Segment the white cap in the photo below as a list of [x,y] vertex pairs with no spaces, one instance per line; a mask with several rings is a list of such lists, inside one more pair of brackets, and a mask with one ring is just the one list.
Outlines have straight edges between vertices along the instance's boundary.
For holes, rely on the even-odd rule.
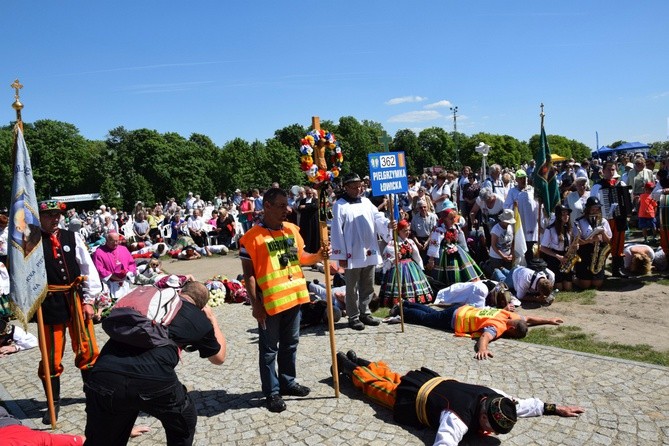
[[180,288],[181,286],[178,276],[174,275],[170,275],[166,281],[166,285],[169,287],[176,288]]

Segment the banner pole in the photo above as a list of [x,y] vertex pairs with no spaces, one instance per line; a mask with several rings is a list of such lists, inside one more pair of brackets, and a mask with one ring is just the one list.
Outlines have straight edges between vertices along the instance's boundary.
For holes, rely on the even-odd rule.
[[[333,383],[336,398],[339,398],[339,377],[337,361],[337,354],[335,337],[334,312],[333,308],[334,302],[332,294],[331,277],[329,253],[329,233],[326,220],[321,220],[319,223],[321,242],[323,253],[327,309],[328,323],[329,341],[330,341]],[[320,206],[327,202],[325,187],[319,187],[319,196]]]
[[[398,292],[398,300],[400,312],[401,332],[404,333],[404,320],[403,307],[402,284],[401,270],[399,266],[399,257],[398,238],[397,229],[393,229],[394,256],[395,268],[395,276],[397,280]],[[395,226],[394,211],[394,194],[389,194],[390,220],[393,227]]]
[[45,392],[47,397],[48,410],[50,417],[52,430],[56,430],[56,417],[52,386],[51,383],[51,374],[46,345],[46,343],[42,310],[40,305],[37,310],[38,331],[40,352],[41,352],[44,375]]
[[[53,396],[53,392],[51,384],[51,374],[50,365],[48,360],[49,356],[46,350],[46,343],[42,310],[41,305],[37,308],[38,336],[44,375],[44,384],[47,400],[48,410],[50,415],[52,431],[56,429],[56,417]],[[17,78],[10,86],[15,90],[14,100],[12,107],[16,112],[16,127],[23,133],[23,125],[21,113],[23,106],[20,100],[20,90],[24,87]],[[15,166],[18,134],[16,131],[14,137],[14,144],[13,144],[11,165]]]

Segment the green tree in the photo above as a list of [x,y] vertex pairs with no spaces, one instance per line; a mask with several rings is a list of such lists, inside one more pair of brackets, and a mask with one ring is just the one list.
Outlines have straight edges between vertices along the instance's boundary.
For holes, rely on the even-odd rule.
[[11,199],[11,190],[13,177],[11,155],[13,148],[13,126],[10,125],[5,127],[0,128],[0,178],[4,178],[4,181],[0,181],[0,208],[9,208]]
[[[580,161],[591,157],[591,149],[586,145],[577,141],[569,139],[563,136],[557,135],[547,135],[547,137],[551,154],[556,154],[568,159],[573,158]],[[532,154],[536,153],[539,146],[540,134],[535,134],[530,139],[528,145]]]
[[669,141],[655,141],[657,142],[650,143],[651,148],[649,152],[651,155],[656,156],[665,156],[668,152],[669,154]]
[[519,167],[523,162],[528,161],[532,157],[526,144],[508,135],[496,135],[485,133],[478,133],[468,138],[468,142],[461,152],[461,159],[463,159],[465,165],[470,165],[473,169],[482,164],[482,156],[475,151],[475,147],[481,142],[488,144],[491,148],[487,158],[487,165],[498,164],[504,167],[509,167],[515,169]]
[[95,156],[90,149],[89,142],[82,136],[74,125],[54,120],[39,120],[32,124],[24,124],[24,129],[26,144],[30,152],[37,197],[46,197],[56,195],[98,192],[90,189],[84,181],[88,173],[84,171],[85,166],[90,166],[90,156]]
[[100,187],[100,191],[101,199],[108,207],[114,207],[118,208],[123,209],[123,201],[120,195],[120,192],[117,187],[116,183],[112,177],[106,177],[103,181]]
[[246,189],[255,185],[256,168],[253,164],[253,154],[250,143],[240,138],[236,138],[225,144],[222,150],[220,171],[221,169],[223,184],[223,190],[231,191],[237,188]]
[[301,146],[300,142],[302,138],[306,137],[307,131],[304,127],[299,124],[292,124],[292,125],[276,130],[274,134],[274,139],[280,143],[294,150],[296,154],[299,154],[299,150]]
[[425,163],[429,163],[432,164],[433,158],[428,153],[424,151],[419,143],[417,135],[411,130],[406,129],[397,131],[394,138],[393,137],[392,147],[394,151],[404,151],[407,164],[407,170],[410,175],[418,175],[423,173],[423,167],[427,167]]
[[299,151],[292,146],[287,145],[275,139],[268,139],[265,148],[265,153],[262,159],[258,160],[258,166],[259,170],[264,170],[270,174],[270,182],[278,182],[281,188],[287,189],[293,185],[306,184],[307,179],[305,174],[301,171],[299,163]]
[[[422,129],[418,136],[418,140],[423,152],[431,157],[428,161],[432,161],[432,165],[439,165],[446,168],[451,169],[455,167],[455,146],[451,134],[447,133],[443,128],[437,127]],[[427,164],[422,167],[429,167]]]
[[[362,176],[369,172],[368,155],[367,154],[382,151],[377,139],[385,134],[380,124],[368,121],[361,123],[357,121],[354,117],[349,116],[340,118],[338,129],[339,134],[338,138],[344,155],[344,159],[343,172],[355,172]],[[322,126],[322,128],[330,130],[330,129]]]

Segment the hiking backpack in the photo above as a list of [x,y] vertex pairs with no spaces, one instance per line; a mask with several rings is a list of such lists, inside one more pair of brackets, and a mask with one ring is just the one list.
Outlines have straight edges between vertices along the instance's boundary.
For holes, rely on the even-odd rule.
[[153,286],[139,286],[117,301],[107,317],[102,322],[102,327],[112,340],[136,347],[147,349],[169,345],[177,346],[168,336],[168,327],[180,309],[183,302],[176,290],[172,288],[160,289]]

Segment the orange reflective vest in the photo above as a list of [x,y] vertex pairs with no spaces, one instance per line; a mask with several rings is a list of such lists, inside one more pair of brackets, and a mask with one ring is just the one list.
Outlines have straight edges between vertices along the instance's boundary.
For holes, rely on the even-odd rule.
[[[303,252],[304,243],[297,226],[284,221],[282,230],[271,230],[261,225],[256,225],[244,234],[240,242],[252,260],[257,284],[262,293],[264,307],[269,315],[274,315],[298,305],[309,302],[309,295],[299,259]],[[286,266],[281,266],[281,256],[289,261]]]
[[501,337],[507,327],[507,320],[512,319],[520,319],[519,315],[501,309],[491,308],[479,308],[465,305],[456,310],[454,331],[456,336],[470,336],[475,338],[480,337],[483,329],[487,327],[494,327],[497,332],[497,337]]

